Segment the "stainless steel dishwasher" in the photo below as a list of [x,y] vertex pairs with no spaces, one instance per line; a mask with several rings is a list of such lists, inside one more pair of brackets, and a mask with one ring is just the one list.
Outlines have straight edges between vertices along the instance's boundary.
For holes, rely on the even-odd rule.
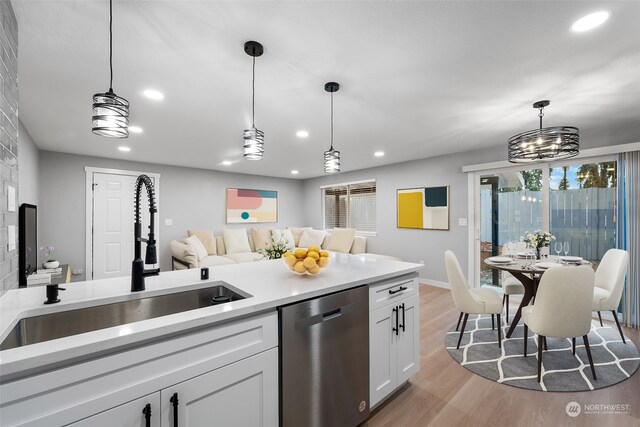
[[356,288],[301,302],[279,308],[280,346],[280,424],[286,427],[354,427],[366,419],[369,414],[369,361],[368,286],[361,286]]

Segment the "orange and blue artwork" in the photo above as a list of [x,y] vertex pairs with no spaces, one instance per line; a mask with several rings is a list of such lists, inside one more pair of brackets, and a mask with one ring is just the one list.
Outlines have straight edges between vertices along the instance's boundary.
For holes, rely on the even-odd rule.
[[272,223],[277,222],[277,191],[272,191],[245,189],[228,188],[226,191],[226,223],[230,224],[245,223]]

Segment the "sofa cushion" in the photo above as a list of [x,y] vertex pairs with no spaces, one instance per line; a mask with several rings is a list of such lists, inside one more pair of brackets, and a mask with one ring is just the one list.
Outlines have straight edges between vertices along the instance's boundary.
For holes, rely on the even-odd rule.
[[246,252],[244,253],[233,253],[225,255],[224,257],[229,259],[237,263],[251,262],[259,260],[263,258],[261,254],[254,252]]
[[204,246],[206,250],[208,255],[216,255],[217,253],[215,239],[214,235],[213,230],[207,229],[189,229],[188,232],[188,236],[190,237],[194,235],[197,237]]
[[194,235],[184,239],[185,244],[190,245],[195,251],[200,262],[203,259],[208,256],[207,250],[200,240]]
[[256,251],[260,249],[265,249],[273,245],[273,240],[271,236],[271,229],[267,228],[251,228],[251,236],[253,240],[254,246]]
[[291,230],[287,229],[280,230],[276,229],[272,229],[272,237],[274,242],[277,243],[284,239],[286,244],[289,249],[293,249],[296,245]]
[[[198,258],[197,254],[192,246],[185,243],[184,238],[179,240],[175,240],[170,243],[170,247],[173,258],[174,257],[189,264],[189,268],[195,268],[199,265]],[[185,268],[178,263],[173,266],[177,269]]]
[[353,254],[359,254],[366,253],[366,250],[367,238],[363,236],[355,236],[353,242],[350,253]]
[[331,236],[326,248],[328,250],[345,253],[349,253],[353,244],[354,239],[356,230],[352,228],[348,228],[342,229],[337,228],[332,231]]
[[326,230],[318,230],[308,229],[304,230],[298,244],[299,247],[321,246],[327,234]]
[[286,227],[291,231],[294,241],[295,246],[299,246],[299,242],[302,235],[305,230],[310,230],[313,228],[311,227],[297,227],[299,228],[293,227]]
[[204,259],[200,261],[200,267],[211,267],[219,265],[235,264],[236,262],[226,256],[220,256],[214,255],[212,256],[208,256],[204,258]]
[[249,242],[245,228],[238,228],[236,229],[223,229],[223,234],[224,242],[227,254],[247,252],[251,252]]

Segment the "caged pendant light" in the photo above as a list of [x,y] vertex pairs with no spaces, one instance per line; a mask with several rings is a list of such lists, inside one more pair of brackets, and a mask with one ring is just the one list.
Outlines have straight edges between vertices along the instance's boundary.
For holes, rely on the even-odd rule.
[[244,129],[244,158],[250,160],[259,160],[263,158],[264,152],[264,132],[255,127],[255,58],[261,56],[264,51],[263,47],[259,42],[253,41],[249,41],[244,44],[244,51],[253,58],[252,75],[252,125],[250,129]]
[[112,86],[113,79],[112,48],[113,43],[112,24],[112,0],[109,1],[109,13],[110,17],[109,24],[109,30],[110,46],[109,50],[110,74],[110,83],[108,92],[104,93],[98,93],[93,95],[93,105],[92,132],[97,135],[113,138],[127,138],[129,135],[128,127],[129,123],[129,102],[125,99],[116,95],[113,91]]
[[335,82],[329,82],[325,84],[325,91],[329,92],[331,97],[331,131],[330,138],[331,144],[329,150],[324,152],[324,169],[325,173],[335,173],[340,172],[340,152],[333,149],[333,93],[339,91],[339,84]]
[[579,152],[579,128],[567,126],[553,127],[542,128],[543,109],[551,103],[547,99],[533,104],[533,108],[539,109],[539,115],[540,125],[539,129],[530,130],[513,136],[508,140],[508,160],[512,163],[528,163],[564,159],[576,156]]

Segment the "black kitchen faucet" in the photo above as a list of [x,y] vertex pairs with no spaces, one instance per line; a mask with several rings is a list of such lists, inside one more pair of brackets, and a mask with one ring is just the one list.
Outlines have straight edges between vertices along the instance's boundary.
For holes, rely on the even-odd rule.
[[[137,178],[135,185],[135,206],[134,239],[135,257],[132,263],[131,290],[133,292],[146,290],[144,281],[146,276],[158,275],[161,269],[157,268],[148,270],[144,268],[145,263],[141,256],[141,242],[147,242],[145,259],[147,264],[157,264],[156,242],[154,231],[154,215],[157,211],[155,203],[154,186],[150,179],[147,175],[143,174]],[[148,194],[150,218],[149,232],[147,240],[141,237],[141,228],[142,228],[140,207],[141,193],[143,183],[145,186]]]

